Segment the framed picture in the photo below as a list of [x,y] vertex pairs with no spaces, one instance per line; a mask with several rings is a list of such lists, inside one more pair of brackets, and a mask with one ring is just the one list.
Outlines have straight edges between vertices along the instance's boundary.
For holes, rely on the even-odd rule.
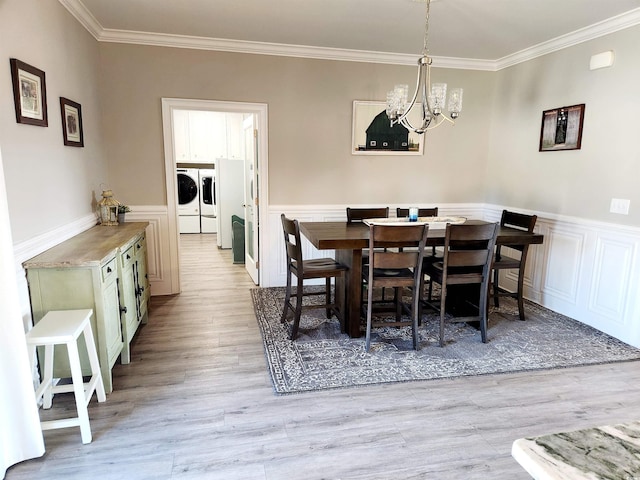
[[19,123],[48,127],[46,93],[45,76],[44,72],[17,59],[11,58],[10,62],[13,86],[14,100],[16,115],[16,121]]
[[[373,101],[353,101],[352,137],[352,155],[422,155],[424,136],[411,132],[402,125],[395,125],[391,127],[389,119],[386,114],[386,103]],[[411,123],[415,125],[420,123],[419,118],[419,112],[415,111],[410,116]]]
[[540,139],[539,152],[547,151],[570,150],[580,149],[581,145],[585,104],[569,106],[543,111]]
[[63,97],[60,97],[60,106],[62,121],[64,146],[84,147],[81,105],[73,101]]

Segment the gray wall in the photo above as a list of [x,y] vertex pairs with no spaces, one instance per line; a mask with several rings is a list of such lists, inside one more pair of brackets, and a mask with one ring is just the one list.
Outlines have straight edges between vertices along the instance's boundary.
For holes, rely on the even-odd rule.
[[484,174],[488,145],[489,123],[485,115],[491,106],[493,73],[485,72],[435,69],[435,79],[466,87],[463,115],[455,128],[443,126],[426,137],[425,156],[351,156],[352,105],[354,100],[385,100],[387,91],[400,82],[414,85],[417,68],[347,62],[341,62],[103,43],[100,48],[102,58],[101,95],[104,105],[105,136],[111,170],[119,173],[114,180],[114,190],[130,204],[156,204],[165,202],[160,98],[170,97],[267,103],[269,110],[269,172],[271,204],[294,204],[482,202],[485,186],[476,180]]
[[[640,97],[637,93],[640,65],[637,49],[640,39],[640,27],[634,27],[497,72],[495,76],[497,94],[492,109],[492,129],[489,153],[486,199],[488,203],[513,206],[559,214],[630,225],[640,225],[640,190],[637,185],[640,174],[640,143],[638,139],[638,111],[640,107]],[[586,103],[582,147],[574,151],[538,152],[541,111],[581,103]],[[608,50],[615,50],[615,62],[612,68],[589,71],[590,56]],[[631,199],[629,216],[609,213],[611,197]]]
[[[462,116],[454,128],[446,126],[427,134],[424,157],[371,157],[350,155],[352,100],[382,100],[396,82],[414,83],[415,68],[167,48],[97,43],[59,3],[31,0],[0,0],[0,58],[4,58],[5,68],[0,70],[0,136],[14,243],[22,242],[92,213],[103,182],[111,186],[120,200],[135,205],[159,205],[165,202],[160,98],[173,97],[268,103],[269,107],[270,204],[413,203],[483,202],[640,226],[638,179],[639,146],[635,134],[639,101],[634,89],[640,66],[633,49],[640,38],[638,26],[498,72],[485,72],[435,69],[434,78],[465,87],[465,103]],[[46,71],[49,117],[48,128],[15,123],[9,60],[13,56]],[[583,147],[581,151],[544,153],[537,151],[542,110],[581,102],[587,103]],[[82,104],[86,148],[63,146],[58,97],[65,96]],[[592,72],[588,71],[589,56],[609,48],[617,52],[614,68]],[[631,198],[631,215],[623,216],[608,213],[610,197]]]
[[[0,0],[0,137],[13,239],[16,243],[25,241],[41,233],[50,231],[92,213],[96,198],[100,199],[100,184],[109,182],[102,144],[98,79],[100,57],[97,41],[56,1],[16,0]],[[45,72],[48,107],[48,128],[16,123],[9,58],[16,58]],[[59,99],[61,95],[81,104],[83,117],[85,148],[64,147]]]

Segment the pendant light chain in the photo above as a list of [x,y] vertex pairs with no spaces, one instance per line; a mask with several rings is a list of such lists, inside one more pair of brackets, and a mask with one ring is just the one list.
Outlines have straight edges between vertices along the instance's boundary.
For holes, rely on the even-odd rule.
[[428,45],[429,27],[430,7],[430,1],[432,0],[426,0],[426,4],[425,27],[425,31],[423,49],[423,54],[424,56],[428,56],[429,52]]

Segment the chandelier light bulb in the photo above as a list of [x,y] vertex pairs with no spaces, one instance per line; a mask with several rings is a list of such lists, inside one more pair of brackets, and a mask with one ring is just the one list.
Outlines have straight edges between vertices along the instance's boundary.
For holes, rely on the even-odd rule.
[[[423,54],[418,61],[418,73],[415,92],[410,101],[408,85],[396,85],[394,89],[387,94],[387,105],[386,112],[392,126],[400,124],[412,132],[421,134],[442,124],[444,120],[452,124],[459,116],[462,109],[463,88],[452,88],[447,99],[447,83],[437,83],[431,84],[430,70],[432,62],[432,58],[428,56],[428,37],[431,0],[426,0],[425,32]],[[410,123],[408,116],[417,103],[420,116],[420,124],[415,126]],[[450,114],[444,113],[446,108]]]

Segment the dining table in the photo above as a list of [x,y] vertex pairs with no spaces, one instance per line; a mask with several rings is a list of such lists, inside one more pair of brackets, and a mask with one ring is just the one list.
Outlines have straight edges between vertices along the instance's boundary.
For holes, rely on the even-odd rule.
[[[363,251],[369,247],[369,226],[365,223],[349,223],[345,221],[331,221],[309,222],[299,222],[301,232],[317,250],[335,250],[335,259],[349,268],[343,279],[338,279],[336,285],[337,295],[345,294],[344,303],[345,307],[344,318],[345,331],[351,337],[356,338],[361,336],[360,318],[362,295],[362,265]],[[544,237],[539,233],[531,233],[510,227],[500,226],[496,241],[496,245],[521,245],[542,244]],[[446,224],[439,223],[429,227],[427,242],[427,247],[444,246]],[[467,219],[464,223],[469,224],[478,224],[491,223],[481,220]]]

